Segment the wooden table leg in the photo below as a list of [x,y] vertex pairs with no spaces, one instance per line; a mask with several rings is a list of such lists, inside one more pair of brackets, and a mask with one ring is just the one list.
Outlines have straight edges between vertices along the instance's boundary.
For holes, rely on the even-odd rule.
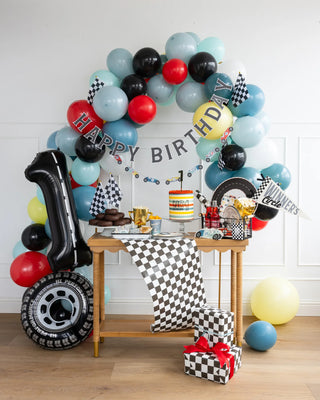
[[103,258],[103,252],[98,253],[93,251],[93,291],[94,289],[93,296],[94,307],[93,314],[93,331],[94,353],[94,357],[99,357],[99,350],[100,328],[100,268],[101,262],[104,262]]
[[231,252],[231,285],[230,290],[231,296],[231,310],[234,314],[234,341],[236,338],[236,333],[237,327],[236,323],[237,319],[237,295],[236,291],[237,291],[236,281],[237,275],[236,254],[232,249]]
[[236,338],[237,344],[238,346],[242,346],[242,334],[243,326],[242,295],[242,284],[243,286],[242,279],[243,272],[242,270],[243,266],[242,265],[242,252],[238,252],[237,255],[237,300],[236,298],[237,306],[236,305],[237,313],[237,317],[236,326],[237,324],[236,333]]

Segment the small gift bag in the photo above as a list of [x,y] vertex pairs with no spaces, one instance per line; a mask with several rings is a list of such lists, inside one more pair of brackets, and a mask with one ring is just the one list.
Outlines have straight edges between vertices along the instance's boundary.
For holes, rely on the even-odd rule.
[[195,344],[196,345],[185,346],[184,357],[184,370],[186,374],[219,383],[224,384],[228,382],[241,366],[242,347],[230,346],[220,342],[214,346],[210,347],[206,338],[202,336]]
[[194,332],[194,340],[197,341],[201,336],[205,336],[208,341],[210,346],[212,346],[219,342],[224,343],[230,346],[234,345],[233,344],[234,332],[234,313],[209,306],[210,305],[206,305],[199,308],[195,308],[193,312]]

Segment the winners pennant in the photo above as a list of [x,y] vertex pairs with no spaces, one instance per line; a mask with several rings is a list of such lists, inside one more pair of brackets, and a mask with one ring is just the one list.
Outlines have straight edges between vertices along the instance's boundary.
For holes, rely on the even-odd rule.
[[276,209],[281,209],[293,215],[296,215],[304,218],[309,219],[307,215],[297,206],[290,200],[284,191],[280,187],[280,186],[269,177],[265,177],[260,186],[257,190],[255,194],[252,198],[256,203],[260,204]]

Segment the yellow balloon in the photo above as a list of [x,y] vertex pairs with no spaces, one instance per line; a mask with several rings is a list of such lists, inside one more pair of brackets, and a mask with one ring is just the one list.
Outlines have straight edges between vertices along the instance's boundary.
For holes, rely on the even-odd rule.
[[214,102],[208,102],[201,105],[195,112],[193,118],[193,123],[194,129],[200,136],[210,140],[215,140],[220,138],[227,129],[233,125],[233,116],[230,110],[224,105],[219,106]]
[[28,214],[32,221],[36,223],[45,224],[46,221],[48,217],[47,214],[46,206],[39,201],[37,197],[33,197],[30,201],[27,208]]
[[270,277],[259,283],[254,290],[251,297],[251,308],[254,315],[259,319],[275,325],[283,324],[291,320],[297,313],[299,306],[299,296],[295,287],[286,279],[279,277]]

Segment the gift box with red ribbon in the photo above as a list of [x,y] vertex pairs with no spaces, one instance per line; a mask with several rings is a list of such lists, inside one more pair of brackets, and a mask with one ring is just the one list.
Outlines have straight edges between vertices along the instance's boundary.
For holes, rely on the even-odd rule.
[[194,334],[194,341],[197,341],[201,336],[205,336],[208,341],[210,346],[214,346],[216,343],[221,342],[231,346],[233,345],[234,333],[234,313],[217,308],[207,305],[206,305],[199,308],[195,308],[193,312]]
[[206,338],[202,336],[194,345],[185,346],[184,357],[185,368],[184,370],[186,374],[224,384],[228,382],[241,366],[241,362],[242,348],[235,346],[229,346],[226,344],[219,342],[212,347],[210,347]]

